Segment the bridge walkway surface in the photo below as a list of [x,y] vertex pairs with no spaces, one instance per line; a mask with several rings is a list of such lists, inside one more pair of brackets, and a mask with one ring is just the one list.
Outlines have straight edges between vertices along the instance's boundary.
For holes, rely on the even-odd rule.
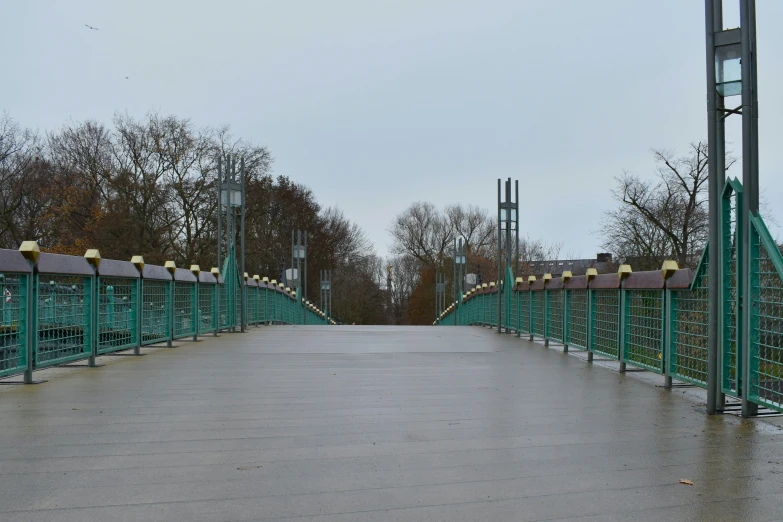
[[273,326],[186,343],[174,348],[145,349],[143,357],[104,357],[105,367],[50,370],[48,383],[0,388],[0,521],[43,521],[329,521],[716,520],[783,520],[783,429],[779,418],[744,420],[732,415],[707,416],[698,396],[682,389],[667,390],[634,373],[622,374],[579,357],[478,327],[451,327]]

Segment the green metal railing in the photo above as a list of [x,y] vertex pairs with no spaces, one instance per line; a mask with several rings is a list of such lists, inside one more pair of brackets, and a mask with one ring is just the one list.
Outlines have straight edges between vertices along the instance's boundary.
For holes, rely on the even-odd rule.
[[173,338],[178,339],[197,335],[198,309],[198,287],[197,283],[174,281],[174,288],[173,331]]
[[236,287],[229,302],[226,284],[212,274],[200,274],[196,267],[191,271],[168,266],[164,267],[107,260],[102,265],[99,255],[80,257],[35,253],[26,258],[20,252],[0,249],[0,378],[24,373],[25,382],[32,382],[32,371],[82,360],[89,360],[89,366],[94,366],[96,356],[127,350],[138,351],[141,346],[163,343],[171,344],[173,340],[235,329],[241,324],[242,289],[244,285],[246,324],[280,323],[318,325],[329,324],[323,314],[287,293],[271,289],[268,284],[255,279]]
[[34,281],[34,299],[37,304],[34,309],[34,323],[38,332],[34,339],[34,368],[39,369],[90,357],[93,330],[91,326],[93,298],[92,289],[94,277],[51,274],[35,274]]
[[170,330],[172,309],[171,288],[171,281],[145,279],[141,281],[142,287],[142,337],[141,344],[146,345],[169,341],[171,336]]
[[27,312],[28,308],[28,290],[32,274],[4,272],[0,281],[0,377],[11,375],[23,372],[27,366],[27,345],[29,333],[29,329]]
[[601,354],[614,359],[619,359],[619,325],[620,291],[610,289],[590,290],[590,331],[591,335],[589,349],[592,352]]
[[[563,343],[564,348],[582,349],[620,362],[621,372],[628,365],[664,375],[669,386],[673,379],[705,388],[708,382],[708,270],[710,261],[706,247],[695,271],[687,269],[633,274],[627,269],[618,274],[573,278],[554,284],[519,279],[509,295],[478,287],[467,294],[457,306],[437,320],[436,324],[451,325],[456,314],[458,325],[476,324],[497,327],[496,300],[502,298],[510,310],[504,328],[545,340]],[[748,225],[737,218],[742,202],[742,188],[736,180],[728,180],[723,198],[722,243],[723,278],[720,303],[721,327],[719,382],[722,393],[783,412],[783,256],[760,215],[752,215]],[[750,233],[750,294],[748,354],[741,347],[741,282],[736,275],[742,273],[737,245],[741,244],[743,233]]]
[[99,328],[98,353],[101,354],[124,350],[135,347],[138,341],[137,317],[139,290],[139,279],[98,276],[99,298],[99,309],[98,316]]

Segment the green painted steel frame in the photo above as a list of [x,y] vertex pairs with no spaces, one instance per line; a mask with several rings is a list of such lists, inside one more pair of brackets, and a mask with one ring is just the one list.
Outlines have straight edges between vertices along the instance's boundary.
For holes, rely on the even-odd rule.
[[[89,358],[92,354],[93,330],[93,294],[92,289],[95,282],[95,276],[79,276],[56,274],[34,274],[33,302],[36,303],[33,310],[37,334],[33,338],[34,370]],[[45,282],[41,284],[42,277]]]
[[98,301],[99,305],[98,316],[98,329],[99,333],[97,353],[102,354],[115,352],[134,348],[138,346],[138,322],[140,283],[140,278],[125,278],[106,276],[97,276]]
[[31,281],[31,274],[23,273],[3,272],[4,279],[0,287],[0,378],[23,373],[28,367],[28,346],[30,331],[28,320],[28,292]]

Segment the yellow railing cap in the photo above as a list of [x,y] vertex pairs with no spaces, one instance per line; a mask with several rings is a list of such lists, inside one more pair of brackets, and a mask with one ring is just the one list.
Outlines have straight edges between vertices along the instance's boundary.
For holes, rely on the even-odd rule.
[[40,247],[36,241],[23,241],[19,248],[19,252],[29,261],[35,263],[39,257],[40,251]]
[[258,274],[254,274],[256,275],[253,275],[253,279],[258,282],[261,280],[260,276]]
[[210,271],[216,278],[220,276],[220,271],[218,267],[212,267]]
[[265,277],[262,278],[262,281],[267,283],[270,282],[269,278],[265,276]]
[[595,268],[588,268],[586,271],[586,277],[587,281],[589,281],[594,278],[598,275],[597,269]]
[[530,275],[528,278],[528,282],[531,283],[537,280],[535,275]]
[[200,266],[196,264],[192,264],[190,267],[190,271],[196,275],[197,277],[200,275],[201,269],[200,271]]
[[131,257],[131,263],[135,265],[139,271],[142,271],[145,265],[144,257],[140,255],[136,255]]
[[99,266],[101,259],[100,253],[98,249],[89,249],[84,253],[84,258],[92,265],[96,268]]
[[565,272],[564,270],[561,277],[563,281],[567,281],[569,279],[573,277],[572,274],[573,273],[569,270],[566,270]]
[[632,272],[632,270],[631,265],[627,264],[623,264],[619,267],[618,271],[618,275],[621,280],[623,280],[629,276]]
[[543,280],[546,281],[548,281],[552,279],[552,274],[550,273],[545,273],[543,276]]
[[516,277],[515,281],[515,285],[516,284],[524,283],[525,282],[524,278],[520,276],[521,277]]
[[170,260],[165,262],[164,266],[169,272],[173,274],[176,270],[176,266],[175,262]]
[[670,278],[679,268],[678,263],[674,260],[664,260],[661,269],[664,279]]

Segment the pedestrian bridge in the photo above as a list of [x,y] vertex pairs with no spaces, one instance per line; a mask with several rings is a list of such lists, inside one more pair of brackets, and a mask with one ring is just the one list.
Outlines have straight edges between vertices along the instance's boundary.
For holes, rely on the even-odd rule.
[[616,363],[562,351],[477,326],[451,327],[249,326],[247,333],[224,333],[142,347],[140,357],[97,356],[96,367],[51,367],[35,373],[47,383],[0,388],[0,519],[7,522],[42,521],[180,520],[198,522],[262,520],[342,521],[607,520],[767,520],[783,518],[783,431],[777,418],[743,419],[732,415],[706,416],[700,388],[664,388],[651,373],[618,373]]

